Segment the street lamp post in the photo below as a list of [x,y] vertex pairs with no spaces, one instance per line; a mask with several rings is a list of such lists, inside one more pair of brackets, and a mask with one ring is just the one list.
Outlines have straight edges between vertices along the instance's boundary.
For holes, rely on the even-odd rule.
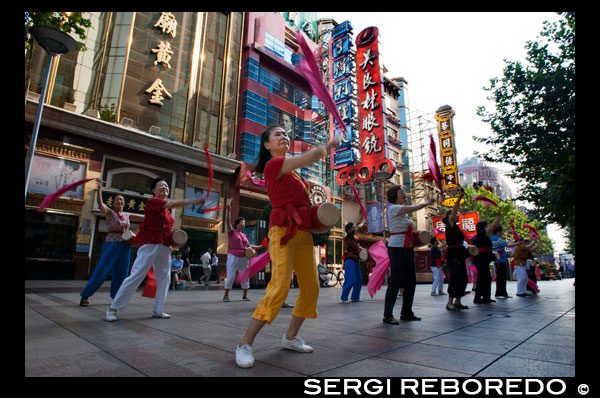
[[35,150],[40,123],[50,74],[51,67],[54,57],[76,50],[78,46],[76,41],[72,37],[56,28],[38,25],[30,28],[29,32],[40,46],[44,49],[49,56],[48,66],[41,93],[27,156],[25,172],[25,201],[27,195],[32,161]]

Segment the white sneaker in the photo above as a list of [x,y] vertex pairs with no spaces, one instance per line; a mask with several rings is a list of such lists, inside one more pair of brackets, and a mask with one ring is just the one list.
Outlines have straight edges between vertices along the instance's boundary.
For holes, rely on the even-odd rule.
[[246,343],[241,346],[236,346],[236,366],[243,368],[248,368],[253,367],[254,363],[254,358],[252,354],[252,347]]
[[152,318],[156,318],[169,319],[170,317],[170,315],[164,312],[160,314],[156,313],[153,312],[152,317]]
[[105,320],[109,322],[114,322],[117,320],[116,313],[117,312],[111,312],[109,307],[109,309],[107,309]]
[[303,339],[297,336],[292,340],[287,339],[284,334],[282,338],[281,348],[288,349],[299,352],[303,352],[308,353],[313,352],[313,347],[306,345]]

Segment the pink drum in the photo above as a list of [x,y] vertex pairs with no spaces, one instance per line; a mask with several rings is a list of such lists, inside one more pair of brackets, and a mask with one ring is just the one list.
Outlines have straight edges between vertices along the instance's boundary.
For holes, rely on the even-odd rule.
[[311,224],[313,233],[321,233],[329,231],[340,219],[340,210],[333,203],[329,202],[323,202],[311,208]]

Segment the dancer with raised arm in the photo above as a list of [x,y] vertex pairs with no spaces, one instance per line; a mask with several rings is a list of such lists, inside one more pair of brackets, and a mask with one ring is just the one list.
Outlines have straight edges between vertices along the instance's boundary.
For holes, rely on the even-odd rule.
[[289,292],[292,269],[296,273],[299,285],[299,290],[288,329],[281,339],[281,347],[300,352],[312,352],[313,348],[305,343],[297,334],[305,319],[317,317],[317,302],[319,291],[318,273],[313,250],[314,245],[311,230],[311,203],[309,199],[309,184],[296,173],[295,169],[305,167],[326,156],[334,141],[315,147],[298,156],[286,157],[291,142],[284,129],[278,126],[267,127],[261,135],[259,156],[255,169],[255,173],[263,173],[270,202],[273,207],[270,217],[268,236],[272,275],[264,296],[258,304],[247,329],[236,349],[236,363],[239,367],[248,368],[253,366],[252,346],[258,333],[266,323],[270,324],[275,319]]

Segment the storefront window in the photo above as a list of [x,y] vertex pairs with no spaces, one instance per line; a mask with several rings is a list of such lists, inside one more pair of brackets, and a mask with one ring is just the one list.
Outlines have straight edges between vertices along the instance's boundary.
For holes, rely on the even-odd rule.
[[78,216],[50,213],[41,213],[29,210],[25,212],[25,258],[67,259],[72,259],[75,251],[75,244],[78,222]]

